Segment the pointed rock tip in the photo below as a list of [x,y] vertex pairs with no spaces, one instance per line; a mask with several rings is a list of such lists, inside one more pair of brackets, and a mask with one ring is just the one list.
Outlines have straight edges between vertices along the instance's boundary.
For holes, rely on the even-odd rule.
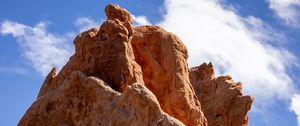
[[56,69],[57,68],[53,67],[49,75],[51,74],[52,77],[56,76]]

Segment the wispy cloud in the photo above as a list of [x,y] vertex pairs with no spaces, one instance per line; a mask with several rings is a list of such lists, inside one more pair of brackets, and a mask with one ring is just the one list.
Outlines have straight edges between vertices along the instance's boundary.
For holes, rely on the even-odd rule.
[[234,80],[238,81],[242,81],[245,93],[254,96],[255,98],[254,106],[252,110],[260,110],[259,108],[268,107],[273,100],[284,100],[288,101],[294,92],[293,83],[290,77],[287,73],[287,66],[288,66],[296,62],[294,56],[287,50],[277,47],[272,46],[270,41],[283,40],[284,36],[276,35],[277,32],[270,28],[266,27],[268,25],[258,18],[252,16],[246,17],[239,16],[235,10],[230,9],[221,4],[218,0],[191,0],[187,2],[180,0],[166,0],[165,5],[166,13],[163,21],[159,24],[169,31],[178,35],[183,41],[189,50],[189,65],[192,66],[198,65],[204,62],[212,62],[216,67],[216,72],[219,74],[228,74],[233,76]]
[[283,20],[285,24],[292,25],[290,26],[300,27],[298,24],[300,23],[300,12],[299,14],[300,8],[300,0],[268,0],[269,4],[269,8],[273,10],[278,17]]
[[32,65],[33,68],[43,75],[46,75],[53,67],[57,67],[59,69],[65,64],[69,57],[72,53],[72,48],[70,47],[70,43],[68,35],[59,35],[51,33],[47,31],[46,27],[48,23],[46,22],[41,22],[33,26],[29,26],[13,21],[7,20],[0,23],[0,33],[3,35],[11,35],[16,38],[18,42],[22,48],[22,53],[25,57]]
[[99,21],[99,22],[91,18],[85,17],[79,17],[74,23],[74,24],[78,29],[79,27],[79,31],[82,32],[95,27],[99,27],[101,22],[103,21]]
[[299,94],[295,94],[292,98],[291,107],[290,109],[297,115],[298,125],[299,126],[300,126],[300,95]]
[[[55,66],[59,71],[68,60],[73,53],[73,47],[72,42],[76,35],[77,31],[71,31],[64,34],[53,33],[48,31],[47,27],[49,23],[46,21],[40,22],[34,26],[31,26],[9,20],[4,20],[6,21],[0,22],[0,35],[11,35],[17,40],[19,44],[22,48],[22,54],[37,72],[44,76]],[[95,27],[99,27],[102,21],[98,21],[91,18],[85,17],[79,17],[74,21],[74,25],[78,28],[79,32],[82,32],[91,28]],[[9,68],[1,68],[0,71],[8,70],[12,72],[21,72],[19,68],[13,68],[15,69]]]
[[146,16],[138,16],[132,15],[133,21],[133,25],[136,26],[147,25],[151,25],[151,24],[148,20]]
[[26,68],[22,67],[0,67],[0,73],[11,74],[26,75],[28,75],[28,70]]

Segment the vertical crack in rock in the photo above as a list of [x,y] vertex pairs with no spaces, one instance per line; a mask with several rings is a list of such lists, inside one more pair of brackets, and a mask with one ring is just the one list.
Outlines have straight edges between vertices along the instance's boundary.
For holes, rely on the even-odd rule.
[[55,67],[46,78],[41,88],[36,100],[26,112],[17,126],[44,126],[53,125],[84,126],[88,125],[93,126],[118,126],[122,125],[131,126],[136,126],[147,125],[154,126],[158,125],[165,126],[181,126],[185,125],[192,126],[246,126],[248,122],[247,113],[250,109],[253,98],[249,96],[243,96],[241,91],[242,87],[241,83],[234,83],[229,76],[215,78],[212,65],[204,64],[198,67],[188,69],[187,62],[188,54],[186,48],[177,36],[157,26],[144,26],[133,28],[131,14],[126,10],[115,4],[106,5],[105,12],[108,19],[98,28],[93,28],[79,34],[74,41],[75,49],[75,53],[69,60],[57,75]]

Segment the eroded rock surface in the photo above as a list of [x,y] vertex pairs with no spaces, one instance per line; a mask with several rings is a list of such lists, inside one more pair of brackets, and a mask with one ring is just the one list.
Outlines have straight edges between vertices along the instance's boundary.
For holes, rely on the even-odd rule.
[[223,76],[215,78],[214,71],[212,64],[207,64],[205,63],[201,65],[190,69],[190,80],[202,105],[202,109],[208,121],[209,126],[248,126],[248,118],[247,114],[251,107],[253,100],[252,96],[243,96],[242,91],[242,83],[235,83],[230,76]]
[[206,120],[201,110],[200,104],[190,83],[188,75],[188,69],[187,62],[188,54],[186,48],[177,36],[170,33],[157,26],[143,26],[135,28],[135,33],[133,38],[131,42],[133,47],[136,59],[138,63],[142,68],[143,75],[146,86],[155,94],[158,99],[163,110],[172,116],[180,120],[187,125],[206,125]]
[[143,84],[135,83],[129,86],[121,93],[115,91],[107,84],[103,81],[94,77],[89,77],[79,71],[75,71],[66,77],[64,82],[55,90],[46,94],[40,98],[36,100],[24,116],[18,125],[21,126],[98,126],[119,126],[123,125],[127,126],[156,125],[177,126],[184,125],[181,122],[162,111],[155,96]]
[[[48,90],[52,90],[58,87],[64,80],[64,78],[74,71],[80,71],[89,76],[94,76],[100,78],[112,86],[113,89],[122,92],[126,86],[135,82],[144,83],[140,66],[135,62],[134,57],[133,51],[130,42],[131,37],[132,39],[132,32],[131,19],[127,20],[130,17],[124,18],[120,21],[115,14],[112,18],[108,16],[108,20],[101,25],[100,29],[94,28],[78,35],[74,41],[75,49],[75,54],[71,57],[69,61],[63,68],[59,74],[57,78],[54,78],[52,83],[47,85],[51,85],[41,89],[39,96],[45,94]],[[126,15],[121,17],[125,17],[129,15],[127,11],[121,8],[117,5],[109,5],[105,8],[107,12],[116,12],[110,9],[124,10],[124,12],[119,15]]]
[[243,96],[241,92],[241,84],[233,82],[230,77],[223,77],[215,78],[212,66],[205,64],[189,70],[187,64],[188,53],[186,48],[177,36],[164,30],[157,26],[144,26],[133,28],[131,14],[120,6],[111,4],[104,9],[108,19],[98,28],[94,28],[79,34],[74,41],[75,49],[75,53],[57,75],[55,67],[46,78],[41,88],[36,100],[28,110],[18,124],[20,126],[45,126],[50,125],[83,126],[117,126],[121,125],[132,126],[140,126],[147,125],[154,126],[158,125],[165,126],[180,126],[184,125],[193,126],[238,126],[247,125],[247,113],[250,109],[253,98],[249,96]]

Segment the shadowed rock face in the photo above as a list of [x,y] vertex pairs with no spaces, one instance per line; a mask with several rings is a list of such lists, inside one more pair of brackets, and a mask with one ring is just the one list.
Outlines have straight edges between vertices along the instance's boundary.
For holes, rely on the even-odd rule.
[[36,100],[28,110],[18,124],[20,126],[75,125],[88,125],[111,126],[128,125],[137,126],[146,125],[179,126],[183,125],[196,126],[241,126],[247,125],[247,113],[250,109],[253,98],[249,96],[243,96],[241,92],[241,84],[233,82],[230,77],[214,78],[212,65],[204,64],[195,68],[188,69],[187,62],[188,54],[186,48],[177,36],[164,30],[157,26],[144,26],[133,28],[131,14],[127,11],[117,5],[111,4],[104,9],[108,19],[98,28],[94,28],[79,34],[74,41],[75,49],[75,54],[71,56],[68,62],[57,75],[55,67],[46,78]]

